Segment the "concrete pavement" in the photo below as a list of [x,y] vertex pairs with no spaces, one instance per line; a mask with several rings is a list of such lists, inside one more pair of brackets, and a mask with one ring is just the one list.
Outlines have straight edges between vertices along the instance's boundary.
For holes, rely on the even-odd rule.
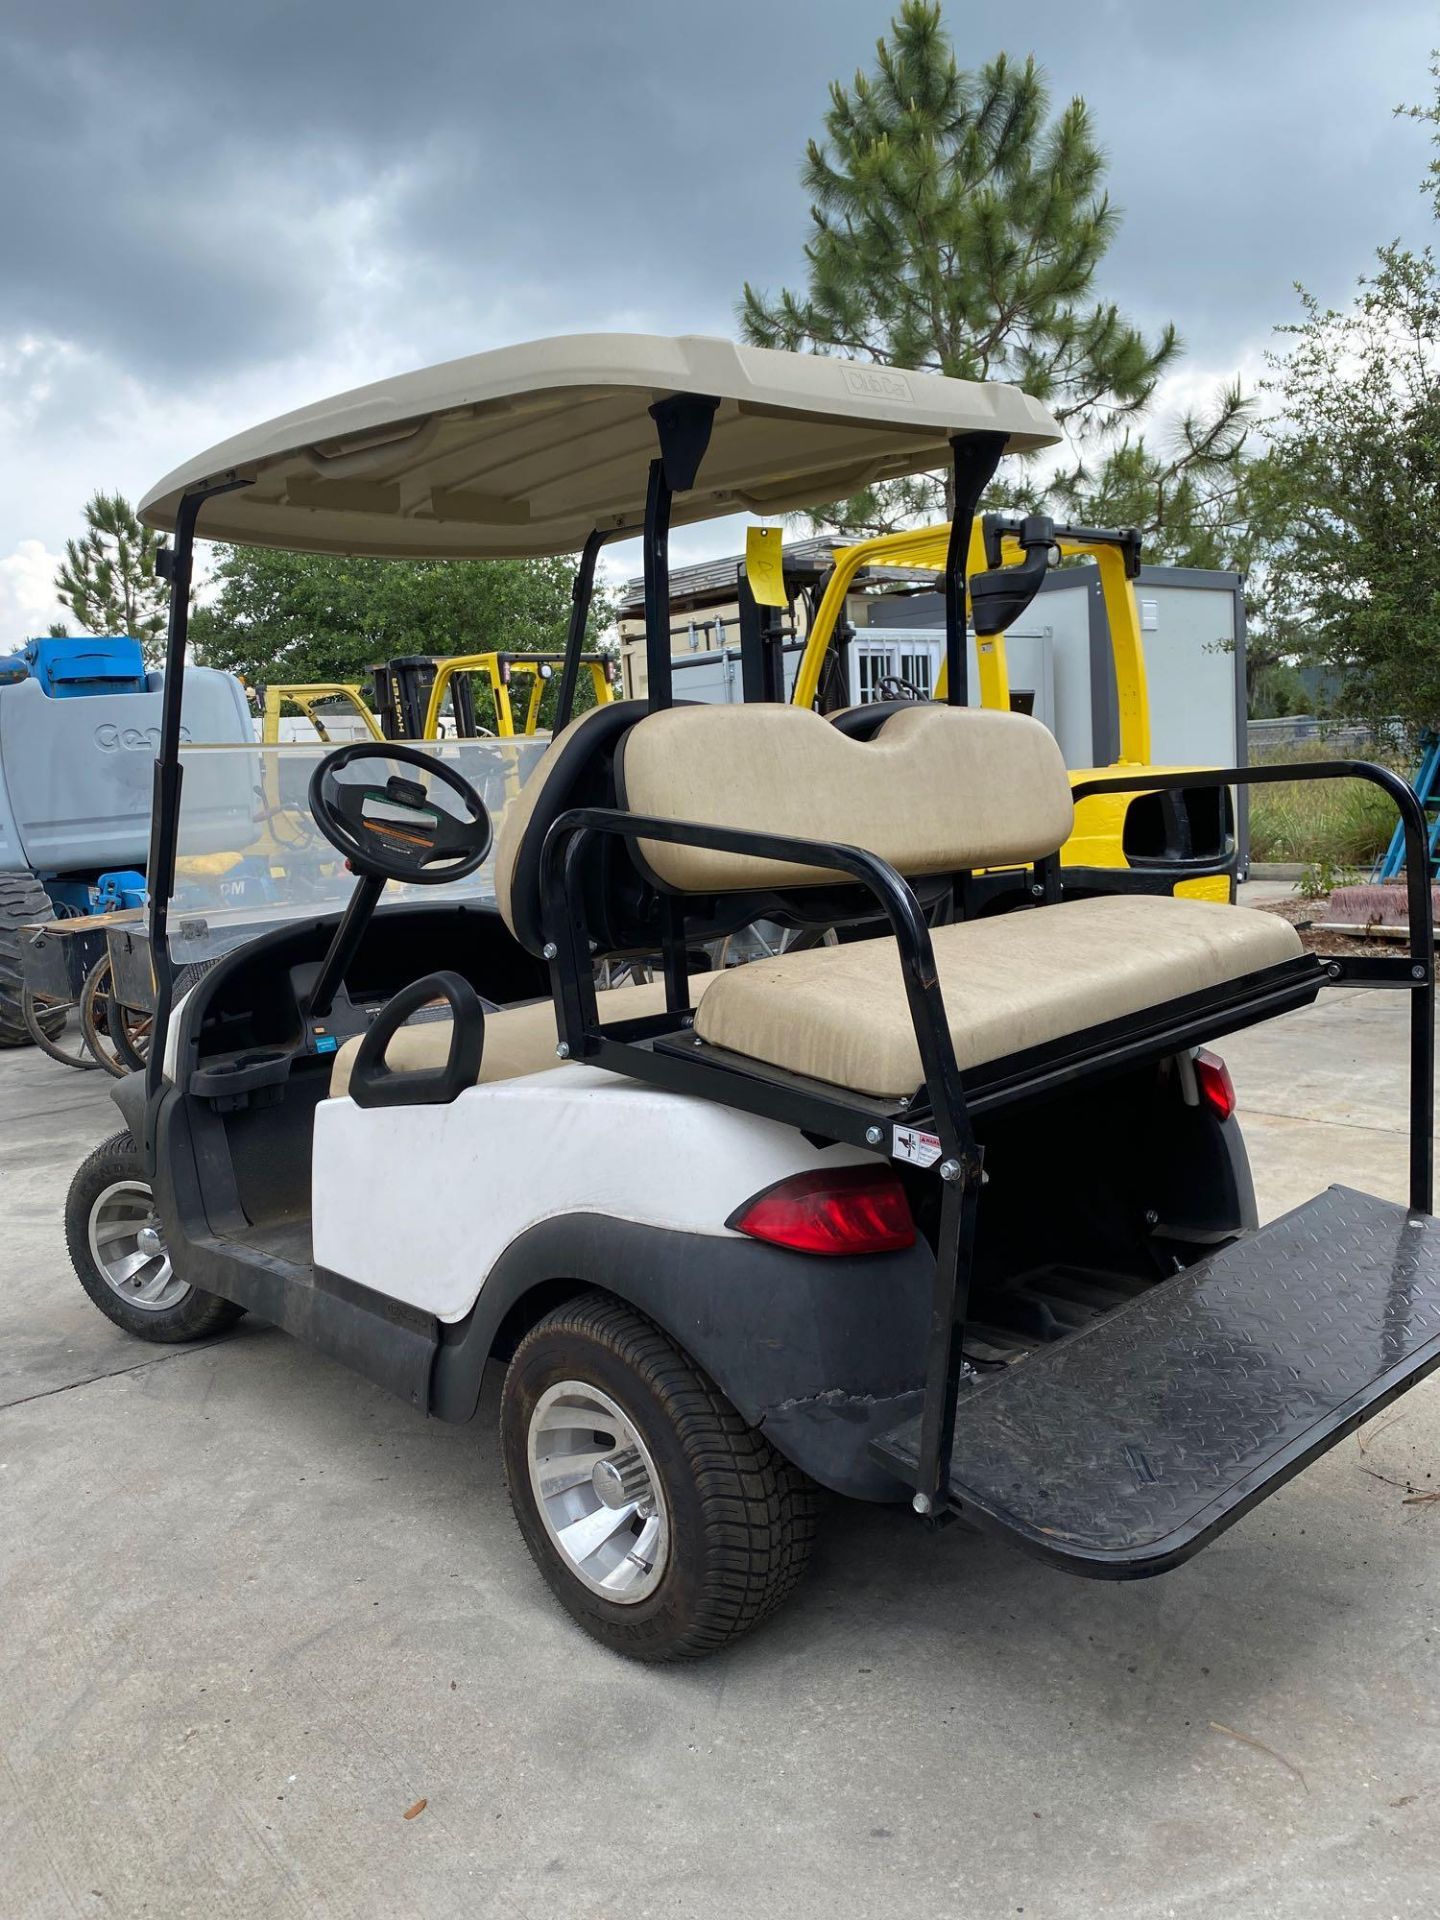
[[[551,1603],[511,1524],[491,1427],[441,1428],[257,1323],[198,1350],[148,1349],[115,1331],[81,1295],[64,1254],[59,1211],[73,1164],[117,1122],[102,1085],[26,1052],[0,1055],[0,1212],[7,1248],[0,1310],[0,1913],[8,1920],[61,1916],[347,1916],[642,1920],[649,1915],[770,1916],[1197,1916],[1245,1920],[1432,1916],[1438,1907],[1440,1506],[1403,1506],[1405,1485],[1440,1485],[1440,1387],[1421,1387],[1174,1574],[1128,1587],[1081,1582],[958,1531],[932,1541],[902,1512],[834,1506],[808,1583],[775,1622],[729,1654],[687,1671],[646,1671],[600,1653]],[[1399,1197],[1404,1192],[1402,998],[1350,992],[1224,1044],[1240,1091],[1264,1210],[1273,1213],[1338,1178]]]

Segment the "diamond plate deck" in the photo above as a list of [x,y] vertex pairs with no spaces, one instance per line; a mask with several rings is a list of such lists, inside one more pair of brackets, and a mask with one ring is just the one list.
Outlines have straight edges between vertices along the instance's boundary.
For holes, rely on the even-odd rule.
[[[950,1480],[951,1497],[966,1517],[1075,1572],[1101,1578],[1143,1578],[1177,1565],[1384,1405],[1440,1365],[1440,1220],[1335,1186],[1301,1208],[1119,1308],[1106,1318],[961,1389]],[[919,1441],[918,1417],[875,1442],[877,1456],[913,1484]]]

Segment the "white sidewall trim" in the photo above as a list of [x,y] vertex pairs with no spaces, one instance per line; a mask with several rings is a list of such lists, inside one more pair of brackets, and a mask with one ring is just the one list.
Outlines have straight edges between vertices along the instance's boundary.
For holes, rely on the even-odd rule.
[[317,1266],[449,1321],[471,1310],[486,1276],[507,1246],[529,1227],[558,1214],[586,1212],[682,1232],[734,1237],[723,1223],[751,1195],[795,1172],[864,1162],[875,1157],[848,1147],[815,1148],[794,1129],[688,1096],[666,1092],[593,1068],[578,1065],[465,1090],[451,1105],[360,1109],[349,1097],[322,1101],[315,1118],[313,1181],[314,1256]]

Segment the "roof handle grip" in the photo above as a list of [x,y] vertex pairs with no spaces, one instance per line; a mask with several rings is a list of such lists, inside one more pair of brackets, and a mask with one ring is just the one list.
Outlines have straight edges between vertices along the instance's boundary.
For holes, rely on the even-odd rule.
[[303,450],[303,457],[316,474],[328,479],[348,478],[388,472],[397,464],[410,461],[427,450],[443,424],[444,416],[432,415],[417,422],[409,431],[397,433],[393,427],[375,429],[370,444],[353,446],[334,454],[326,454],[313,444]]

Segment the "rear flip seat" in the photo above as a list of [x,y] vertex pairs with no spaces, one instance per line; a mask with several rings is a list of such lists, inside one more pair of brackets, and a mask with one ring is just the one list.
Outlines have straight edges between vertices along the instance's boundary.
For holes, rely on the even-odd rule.
[[[1277,916],[1212,902],[1141,895],[1115,895],[936,928],[932,934],[938,977],[960,1070],[980,1066],[1294,959],[1303,949],[1294,928]],[[718,976],[695,1021],[700,1038],[755,1060],[867,1095],[910,1095],[924,1078],[895,941],[881,938],[756,961]]]
[[[886,719],[871,741],[853,740],[809,711],[769,706],[672,708],[640,719],[620,743],[619,771],[625,804],[632,812],[869,848],[908,876],[1027,863],[1055,854],[1073,828],[1069,775],[1052,735],[1031,717],[920,704]],[[1296,930],[1277,916],[1215,902],[1134,892],[1041,906],[935,928],[931,937],[948,1024],[962,1072],[1293,963],[1304,952]],[[859,1093],[889,1098],[912,1094],[924,1078],[895,939],[877,937],[760,960],[719,975],[697,1014],[694,1031],[703,1041],[747,1058]],[[753,855],[641,840],[638,855],[659,882],[683,894],[823,885],[834,873]]]

